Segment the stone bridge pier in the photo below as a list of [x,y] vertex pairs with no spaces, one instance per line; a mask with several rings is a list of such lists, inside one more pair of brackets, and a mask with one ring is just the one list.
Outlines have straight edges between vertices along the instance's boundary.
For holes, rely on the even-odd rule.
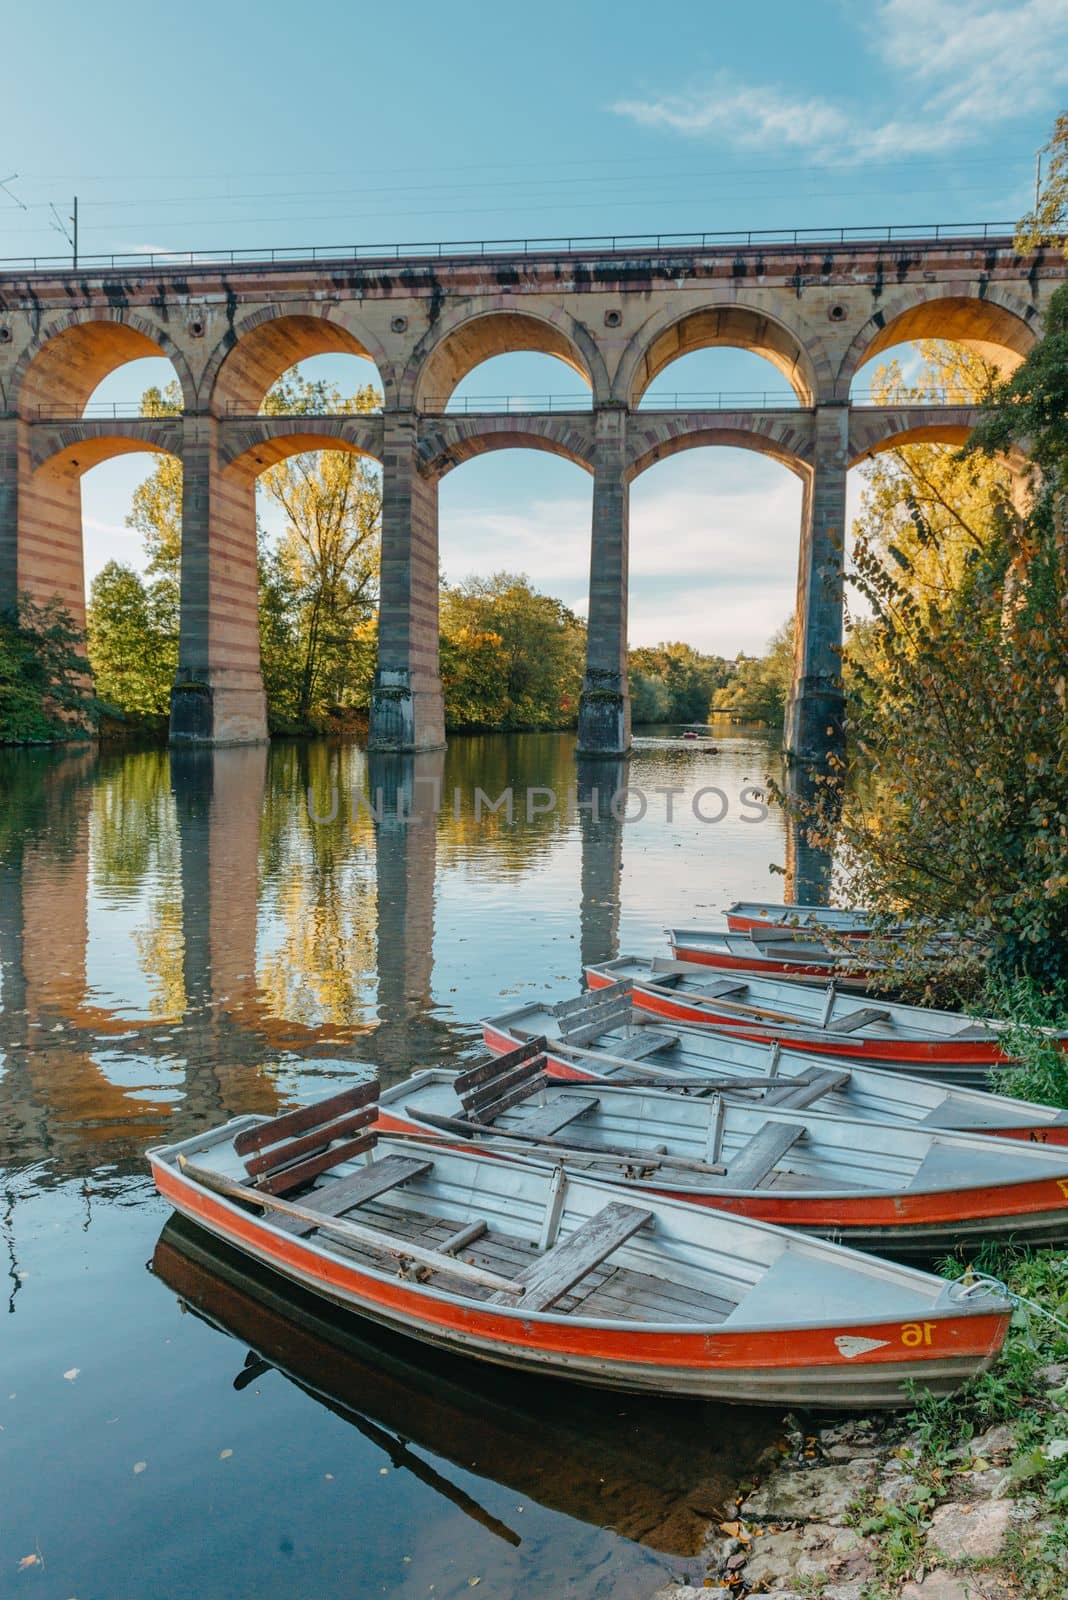
[[[1036,342],[1049,296],[1068,272],[1059,252],[1018,255],[1011,239],[981,228],[947,238],[936,227],[910,237],[776,235],[469,247],[324,259],[99,258],[72,270],[35,260],[0,270],[0,609],[57,599],[80,627],[85,617],[80,479],[98,463],[132,450],[169,453],[183,464],[180,649],[170,729],[177,744],[257,743],[267,736],[258,636],[255,489],[258,474],[291,455],[329,448],[363,455],[383,468],[379,640],[371,713],[371,748],[384,754],[429,752],[445,743],[438,649],[438,496],[440,479],[476,455],[501,448],[541,449],[574,462],[591,476],[588,655],[578,723],[581,755],[618,757],[630,747],[627,632],[630,484],[654,463],[682,449],[721,445],[751,449],[782,463],[803,482],[803,516],[798,536],[796,656],[785,729],[786,752],[798,762],[820,761],[844,736],[840,664],[847,469],[874,452],[916,441],[962,442],[975,420],[972,406],[950,394],[898,406],[873,405],[852,386],[864,363],[906,340],[954,340],[1009,371]],[[714,345],[744,349],[764,357],[789,383],[789,400],[668,407],[648,403],[648,386],[678,358]],[[554,357],[589,388],[587,407],[471,412],[457,407],[456,387],[485,360],[523,350]],[[362,357],[382,401],[379,413],[284,416],[263,411],[269,389],[299,362],[332,352]],[[105,377],[145,355],[169,358],[182,396],[177,415],[99,417],[93,395]]]

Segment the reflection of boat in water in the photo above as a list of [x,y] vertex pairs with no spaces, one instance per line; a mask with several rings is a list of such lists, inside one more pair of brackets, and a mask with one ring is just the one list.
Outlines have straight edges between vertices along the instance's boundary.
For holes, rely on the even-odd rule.
[[[738,1482],[778,1429],[774,1414],[697,1402],[684,1403],[599,1393],[528,1375],[520,1377],[447,1352],[433,1350],[352,1318],[294,1287],[182,1219],[170,1219],[157,1242],[151,1269],[196,1315],[249,1348],[233,1384],[242,1389],[273,1367],[381,1448],[397,1468],[403,1467],[512,1545],[520,1542],[517,1531],[484,1508],[449,1475],[450,1466],[494,1481],[546,1507],[669,1554],[690,1557],[700,1552],[710,1522],[725,1512]],[[416,1449],[438,1457],[436,1464],[415,1453]]]
[[636,735],[632,736],[632,747],[636,750],[684,750],[693,753],[720,754],[720,749],[713,741],[694,731],[686,731],[674,736],[656,736]]

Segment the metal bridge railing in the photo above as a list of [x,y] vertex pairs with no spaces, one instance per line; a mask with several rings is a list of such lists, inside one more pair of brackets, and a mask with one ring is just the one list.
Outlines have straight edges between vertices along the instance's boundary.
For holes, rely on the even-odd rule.
[[[424,402],[423,414],[433,416],[478,415],[531,415],[593,411],[592,396],[586,391],[578,394],[508,395],[486,395],[431,397]],[[807,409],[798,395],[789,391],[730,391],[665,393],[643,396],[635,413],[662,412],[802,410]],[[82,410],[61,411],[40,405],[31,413],[33,420],[52,422],[108,420],[150,422],[172,420],[182,413],[144,414],[139,400],[91,402]],[[853,392],[848,403],[856,407],[877,408],[953,406],[974,406],[979,403],[973,393],[942,387],[913,397],[895,398],[870,389]],[[230,406],[221,413],[228,420],[354,420],[381,415],[381,406],[370,411],[314,413],[296,412],[254,412]]]
[[402,259],[479,259],[489,257],[526,257],[596,253],[758,248],[769,246],[807,246],[998,239],[1012,240],[1015,222],[976,223],[899,224],[859,227],[708,231],[685,233],[607,234],[584,236],[559,236],[474,240],[228,249],[149,251],[79,255],[75,264],[68,256],[40,255],[0,259],[0,273],[18,271],[57,272],[102,270],[139,266],[143,268],[209,268],[277,264],[296,265],[332,261],[394,261]]

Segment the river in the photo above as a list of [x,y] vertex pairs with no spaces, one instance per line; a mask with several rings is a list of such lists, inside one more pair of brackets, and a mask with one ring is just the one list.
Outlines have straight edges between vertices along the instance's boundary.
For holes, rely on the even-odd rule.
[[7,1272],[0,1335],[1,1592],[111,1600],[198,1595],[212,1600],[453,1596],[642,1600],[672,1576],[702,1581],[701,1540],[780,1419],[759,1411],[605,1396],[445,1357],[339,1317],[172,1220],[146,1175],[144,1149],[245,1111],[267,1112],[338,1085],[362,1061],[392,1083],[420,1064],[455,1063],[477,1047],[479,1017],[529,999],[576,994],[584,962],[660,947],[665,923],[710,920],[732,898],[782,898],[785,882],[770,869],[799,866],[781,816],[756,793],[776,758],[764,735],[735,729],[716,735],[719,750],[643,742],[628,762],[576,763],[571,734],[455,738],[445,754],[373,759],[354,746],[317,742],[211,752],[0,751],[0,1227]]

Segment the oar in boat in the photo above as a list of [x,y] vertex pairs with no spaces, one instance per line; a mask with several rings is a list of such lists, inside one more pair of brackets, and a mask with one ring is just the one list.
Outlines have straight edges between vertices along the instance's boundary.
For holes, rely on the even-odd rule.
[[[731,1017],[717,1019],[729,1023],[736,1014],[739,1022],[744,1022],[750,1018],[767,1020],[796,1029],[812,1032],[833,1033],[840,1031],[835,1028],[830,1017],[824,1022],[809,1021],[795,1014],[791,1014],[747,1004],[743,1002],[696,995],[688,992],[671,990],[667,992],[685,1004],[733,1013]],[[665,1022],[672,1022],[671,1018],[654,1014],[651,1022],[642,1024],[663,1026]],[[888,1011],[870,1019],[892,1025],[892,1016]],[[656,990],[656,978],[645,980],[650,988]],[[829,997],[832,1006],[837,994]],[[880,1014],[885,1008],[879,1007]]]
[[[713,1077],[693,1073],[679,1074],[656,1067],[643,1058],[636,1060],[617,1056],[606,1051],[572,1045],[565,1039],[547,1042],[546,1054],[564,1057],[571,1055],[595,1060],[606,1064],[648,1073],[655,1086],[688,1088],[698,1086],[715,1091],[729,1092],[754,1089],[780,1088],[787,1084],[792,1088],[809,1087],[818,1080],[811,1073],[784,1079],[777,1074],[774,1061],[769,1060],[769,1070],[762,1075],[747,1077]],[[631,1082],[627,1087],[638,1088],[638,1084]]]
[[482,1287],[520,1297],[524,1288],[509,1280],[451,1256],[339,1218],[331,1217],[319,1210],[291,1202],[232,1180],[213,1170],[199,1166],[179,1154],[178,1167],[187,1177],[224,1196],[248,1202],[310,1224],[320,1231],[366,1246],[395,1257],[401,1262],[412,1261]]
[[462,1118],[449,1117],[407,1106],[405,1111],[418,1121],[448,1133],[455,1133],[467,1138],[486,1136],[492,1139],[506,1139],[529,1145],[545,1146],[570,1156],[615,1158],[656,1169],[662,1167],[672,1167],[714,1176],[726,1175],[726,1166],[657,1152],[644,1153],[638,1150],[607,1145],[577,1146],[550,1136],[529,1134],[517,1129],[507,1129]]

